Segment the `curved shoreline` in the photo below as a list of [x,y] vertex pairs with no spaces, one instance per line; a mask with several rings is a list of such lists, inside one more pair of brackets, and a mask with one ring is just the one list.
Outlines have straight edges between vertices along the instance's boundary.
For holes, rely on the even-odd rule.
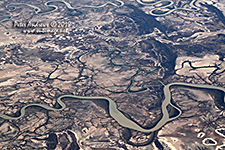
[[[145,133],[153,132],[160,129],[163,126],[168,122],[173,120],[179,117],[182,113],[182,111],[171,103],[171,96],[170,87],[173,86],[184,86],[197,88],[210,89],[219,90],[225,92],[225,88],[208,85],[194,84],[189,83],[175,82],[176,83],[172,83],[165,85],[163,90],[164,92],[165,98],[163,102],[162,103],[162,111],[163,115],[160,121],[153,127],[149,129],[145,129],[140,126],[131,120],[124,116],[122,112],[117,109],[117,106],[115,102],[111,99],[107,97],[87,97],[83,96],[67,95],[63,95],[58,98],[57,99],[58,104],[62,107],[58,109],[57,108],[53,108],[49,106],[41,104],[30,104],[23,107],[20,111],[21,113],[19,117],[12,117],[4,114],[0,114],[0,118],[6,119],[13,120],[21,118],[25,115],[25,110],[27,107],[34,106],[38,106],[46,109],[49,110],[57,111],[62,110],[66,107],[65,103],[60,99],[65,98],[72,98],[80,100],[105,100],[109,102],[109,115],[117,121],[120,125],[124,127],[142,132],[147,132]],[[169,104],[177,110],[180,112],[177,116],[170,118],[168,112],[166,108]]]

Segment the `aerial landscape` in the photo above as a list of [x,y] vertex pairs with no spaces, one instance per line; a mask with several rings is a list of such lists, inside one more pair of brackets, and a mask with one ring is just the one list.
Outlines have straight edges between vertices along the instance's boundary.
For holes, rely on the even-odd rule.
[[38,0],[34,1],[22,0],[1,0],[0,6],[0,150],[129,150],[225,150],[225,0],[82,0]]

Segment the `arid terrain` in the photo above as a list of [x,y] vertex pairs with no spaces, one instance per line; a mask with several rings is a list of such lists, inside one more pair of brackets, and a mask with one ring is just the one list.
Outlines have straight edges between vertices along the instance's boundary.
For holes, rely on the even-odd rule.
[[[225,76],[225,1],[219,0],[161,0],[157,1],[149,0],[88,0],[80,1],[76,0],[55,1],[39,0],[35,1],[9,0],[0,1],[0,123],[0,150],[29,150],[33,149],[48,150],[198,150],[225,150],[225,103],[224,98]],[[112,114],[117,110],[129,121],[143,130],[133,129],[132,125],[120,122],[117,116]],[[174,85],[169,88],[171,94],[169,103],[165,105],[167,95],[164,88],[173,83],[187,83],[194,86]],[[80,96],[80,98],[66,97],[59,100],[59,97],[66,95]],[[111,102],[106,97],[116,103],[117,109],[113,108]],[[205,88],[198,87],[193,85],[205,85]]]

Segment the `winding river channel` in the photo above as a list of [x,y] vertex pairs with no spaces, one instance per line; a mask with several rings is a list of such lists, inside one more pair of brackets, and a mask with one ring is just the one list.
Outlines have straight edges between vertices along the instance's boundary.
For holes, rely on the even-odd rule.
[[[50,9],[46,11],[42,11],[40,7],[33,5],[25,3],[14,3],[8,4],[5,6],[6,10],[0,12],[1,13],[14,11],[17,7],[15,6],[26,6],[31,8],[34,10],[34,14],[36,15],[41,14],[54,12],[54,11],[58,10],[58,6],[52,4],[55,3],[62,3],[67,7],[70,12],[74,11],[77,13],[73,13],[73,16],[78,16],[82,14],[82,12],[78,9],[87,8],[99,8],[104,7],[108,5],[111,5],[116,7],[120,7],[124,6],[125,3],[121,0],[115,0],[118,4],[111,2],[105,3],[98,5],[94,6],[90,5],[86,5],[75,7],[74,7],[69,3],[65,1],[59,0],[51,0],[53,1],[49,1],[44,4],[46,6]],[[136,0],[136,2],[142,5],[157,5],[162,4],[162,5],[155,8],[151,9],[149,13],[154,16],[164,16],[169,14],[177,10],[190,11],[196,11],[201,9],[196,6],[195,5],[196,0],[192,0],[189,4],[191,8],[190,9],[184,8],[178,8],[174,7],[174,2],[171,0],[162,0],[150,2],[144,2],[141,0]],[[9,15],[0,15],[0,18],[5,18],[0,21],[0,23],[3,22],[10,20],[13,17]],[[155,11],[160,11],[166,8],[170,9],[169,10],[161,13],[155,13]],[[163,4],[163,3],[168,3],[164,5]]]
[[[23,107],[20,111],[21,112],[20,116],[16,117],[8,116],[10,115],[0,114],[0,118],[6,119],[13,120],[21,118],[25,115],[25,111],[27,107],[36,106],[38,106],[48,110],[57,111],[62,110],[67,107],[66,106],[64,102],[61,100],[64,98],[71,98],[79,100],[104,100],[109,102],[108,106],[109,108],[109,115],[113,118],[123,127],[124,127],[142,132],[146,132],[147,133],[152,132],[158,130],[164,125],[168,122],[173,120],[179,117],[182,113],[182,111],[171,103],[171,96],[170,87],[173,86],[182,86],[195,88],[219,90],[220,91],[225,92],[225,88],[208,85],[196,84],[178,82],[172,83],[165,85],[163,90],[164,92],[165,98],[163,102],[162,103],[162,107],[161,107],[163,115],[161,119],[155,126],[149,129],[145,129],[140,126],[136,123],[126,117],[121,111],[117,109],[117,106],[115,102],[111,99],[107,97],[89,97],[83,96],[67,95],[63,95],[58,98],[57,99],[57,103],[62,107],[60,108],[54,108],[46,105],[40,104],[30,104]],[[173,107],[179,112],[177,116],[173,117],[170,118],[168,110],[166,108],[169,104]],[[225,102],[225,99],[222,101]]]
[[[104,7],[108,5],[111,5],[116,7],[120,7],[124,5],[124,2],[120,0],[114,0],[120,4],[110,3],[112,2],[105,3],[98,5],[94,6],[90,5],[85,5],[76,7],[72,7],[71,4],[65,1],[59,0],[51,0],[53,1],[49,1],[44,4],[46,6],[51,9],[47,10],[49,11],[41,11],[41,8],[37,7],[37,6],[25,3],[14,3],[8,4],[4,7],[8,10],[2,11],[0,11],[0,13],[8,12],[13,11],[16,9],[16,6],[26,6],[34,9],[34,14],[39,14],[50,13],[55,11],[58,10],[58,6],[54,5],[51,4],[54,3],[61,3],[65,4],[69,11],[75,11],[77,12],[73,14],[73,16],[77,16],[82,14],[82,12],[78,10],[84,8],[99,8]],[[10,20],[12,17],[13,16],[8,16],[0,15],[0,18],[6,18],[2,20],[1,19],[0,23],[3,22]]]
[[194,11],[199,10],[201,9],[196,6],[195,5],[196,0],[192,0],[189,4],[191,7],[191,9],[183,8],[175,8],[169,9],[169,10],[162,13],[154,13],[154,11],[160,10],[162,9],[169,8],[173,6],[174,6],[174,2],[171,0],[163,0],[150,2],[146,3],[148,2],[144,2],[141,0],[136,0],[139,4],[146,5],[157,5],[161,3],[165,3],[165,2],[169,4],[163,5],[162,5],[158,7],[151,9],[149,13],[154,16],[164,16],[169,14],[177,10],[190,11]]

